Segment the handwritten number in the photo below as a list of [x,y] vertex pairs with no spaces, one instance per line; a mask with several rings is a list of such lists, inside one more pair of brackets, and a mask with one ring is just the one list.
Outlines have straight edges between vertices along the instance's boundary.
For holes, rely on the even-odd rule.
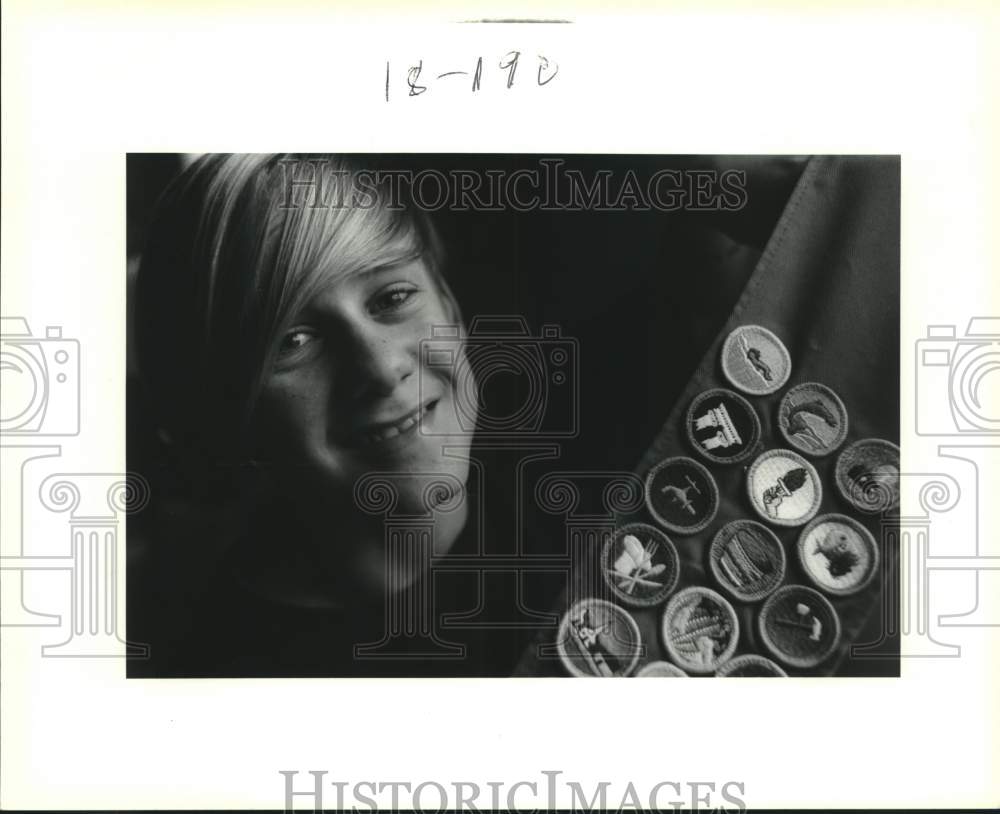
[[498,66],[502,69],[509,69],[509,73],[507,81],[507,89],[511,88],[514,80],[517,67],[518,59],[520,55],[520,51],[511,51],[505,56],[506,62],[502,60]]
[[471,91],[475,92],[480,89],[482,71],[483,61],[481,55],[478,59]]
[[422,59],[417,65],[412,67],[408,70],[408,74],[409,96],[416,96],[423,93],[427,90],[426,86],[418,85],[416,83],[422,70]]
[[550,67],[550,61],[545,57],[539,54],[539,64],[537,78],[537,83],[539,86],[543,86],[547,84],[558,74],[558,64],[555,65],[555,68],[551,74],[543,81],[542,77],[543,71],[547,71]]

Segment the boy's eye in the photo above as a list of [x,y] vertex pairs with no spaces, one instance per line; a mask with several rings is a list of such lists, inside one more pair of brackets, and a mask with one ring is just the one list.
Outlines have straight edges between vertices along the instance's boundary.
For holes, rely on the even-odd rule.
[[400,308],[408,302],[417,292],[416,288],[409,286],[394,286],[376,295],[372,301],[372,310],[378,313],[396,310]]
[[284,356],[294,353],[300,350],[316,339],[315,335],[305,330],[299,329],[288,332],[282,339],[279,349],[279,355]]

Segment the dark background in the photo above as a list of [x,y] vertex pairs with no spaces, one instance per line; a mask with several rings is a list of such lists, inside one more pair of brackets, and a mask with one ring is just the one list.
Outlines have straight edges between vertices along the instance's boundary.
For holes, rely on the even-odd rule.
[[[633,471],[649,448],[705,352],[725,324],[763,252],[807,161],[797,157],[635,156],[556,156],[589,179],[599,170],[612,169],[611,190],[631,168],[641,182],[658,169],[745,171],[747,203],[740,211],[628,211],[438,212],[433,215],[446,249],[445,273],[461,305],[467,324],[478,315],[522,315],[534,337],[543,325],[553,324],[579,344],[579,436],[561,443],[560,470]],[[127,447],[129,468],[151,478],[154,499],[144,513],[129,518],[129,639],[157,643],[166,612],[154,598],[163,592],[146,591],[155,545],[164,546],[162,512],[155,497],[179,486],[162,482],[170,477],[137,376],[136,360],[130,355]],[[129,269],[141,251],[142,236],[158,196],[184,164],[176,155],[129,155],[127,168]],[[400,169],[539,170],[538,156],[378,156],[378,165]],[[487,408],[500,415],[522,394],[521,383],[514,379],[485,392]],[[846,660],[839,667],[840,674],[898,674],[898,661]],[[898,351],[897,356],[896,415],[898,411]],[[860,640],[878,639],[875,631]]]

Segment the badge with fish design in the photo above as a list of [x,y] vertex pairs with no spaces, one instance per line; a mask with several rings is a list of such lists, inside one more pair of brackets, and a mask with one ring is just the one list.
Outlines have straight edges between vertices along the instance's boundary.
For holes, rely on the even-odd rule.
[[672,660],[687,672],[704,674],[714,672],[719,665],[727,661],[735,651],[739,635],[738,621],[734,608],[726,599],[713,590],[698,586],[694,586],[679,591],[668,603],[663,616],[662,625],[663,644]]
[[878,546],[872,534],[857,520],[842,514],[825,514],[811,521],[802,531],[797,546],[799,561],[805,573],[816,586],[827,593],[837,596],[847,596],[858,592],[869,584],[877,571],[879,560]]
[[787,526],[797,526],[808,522],[818,511],[822,497],[822,486],[815,468],[800,455],[788,450],[770,450],[759,456],[750,467],[747,476],[747,489],[751,503],[761,517],[772,524]]
[[848,430],[847,410],[842,401],[832,389],[820,383],[809,382],[797,385],[789,390],[783,397],[778,408],[778,427],[785,440],[797,450],[811,456],[820,457],[830,454],[842,445],[846,439]]
[[647,524],[635,523],[620,528],[605,543],[602,554],[602,569],[604,577],[614,594],[624,603],[638,607],[650,607],[663,602],[676,587],[680,571],[678,554],[673,544],[665,533]]

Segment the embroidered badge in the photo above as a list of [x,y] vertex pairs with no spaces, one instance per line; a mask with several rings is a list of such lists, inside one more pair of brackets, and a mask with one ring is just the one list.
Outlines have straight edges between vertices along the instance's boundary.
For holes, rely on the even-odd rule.
[[647,507],[654,518],[667,529],[682,535],[693,534],[705,528],[715,516],[719,500],[718,487],[706,467],[693,459],[685,457],[672,457],[661,462],[650,471],[646,478],[645,491]]
[[747,519],[738,519],[722,527],[714,537],[709,550],[709,567],[715,579],[725,591],[739,601],[752,602],[761,600],[778,587],[784,577],[786,565],[785,553],[780,541],[772,531],[761,524]]
[[840,494],[857,510],[867,513],[877,513],[895,509],[899,502],[900,451],[896,445],[884,440],[871,438],[858,441],[846,448],[838,457],[835,472],[835,480]]
[[557,634],[556,647],[564,666],[571,675],[582,677],[611,677],[628,675],[636,666],[642,649],[640,633],[635,621],[627,611],[607,601],[591,598],[581,600],[572,606],[563,617]]
[[777,590],[762,606],[758,621],[760,638],[771,653],[783,664],[798,668],[809,668],[817,666],[834,652],[840,640],[841,629],[839,617],[830,602],[816,590],[801,585],[787,585]]
[[757,325],[745,325],[737,328],[729,334],[722,347],[721,362],[723,372],[729,382],[740,391],[755,396],[770,394],[780,389],[788,380],[791,370],[791,360],[788,352],[781,340],[768,329]]
[[747,489],[752,504],[760,516],[774,524],[786,526],[802,525],[816,514],[822,498],[822,487],[814,467],[798,454],[787,450],[770,450],[759,456],[750,467],[747,477]]
[[817,383],[803,383],[792,388],[783,397],[778,409],[778,427],[785,440],[792,446],[803,453],[818,457],[827,455],[839,447],[846,439],[848,428],[848,418],[846,408],[837,394],[827,386]]
[[719,668],[716,672],[716,677],[787,677],[787,673],[778,665],[768,658],[754,654],[747,654],[735,657]]
[[758,415],[750,403],[737,393],[720,388],[704,392],[695,398],[688,409],[686,420],[686,428],[689,440],[696,451],[712,462],[723,464],[736,463],[746,459],[755,452],[761,437],[761,425]]
[[666,661],[653,661],[640,668],[634,677],[687,677],[687,675],[680,669]]
[[868,585],[877,570],[879,559],[878,547],[873,536],[862,524],[850,517],[838,514],[826,514],[811,521],[803,530],[799,538],[797,547],[799,560],[805,573],[818,588],[832,595],[844,596],[856,593]]
[[667,605],[662,622],[662,631],[664,644],[671,658],[682,668],[692,673],[710,673],[730,658],[735,650],[739,636],[738,620],[732,605],[719,594],[707,588],[695,586],[684,589],[676,594]]
[[679,557],[673,544],[663,532],[647,524],[637,523],[621,527],[605,543],[602,554],[602,570],[607,583],[618,598],[627,604],[640,607],[649,607],[664,601],[675,588],[679,577]]

